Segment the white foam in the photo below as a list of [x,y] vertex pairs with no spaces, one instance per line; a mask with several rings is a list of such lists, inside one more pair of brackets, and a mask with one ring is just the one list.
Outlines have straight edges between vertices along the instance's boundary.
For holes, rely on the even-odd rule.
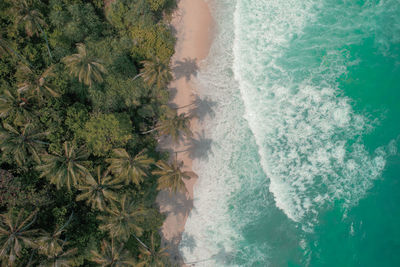
[[211,145],[212,151],[208,156],[208,160],[194,160],[193,168],[199,177],[194,189],[194,207],[186,223],[180,249],[186,263],[195,263],[195,266],[230,266],[229,261],[234,254],[238,243],[242,238],[235,225],[231,223],[229,201],[232,194],[241,186],[239,177],[230,164],[235,161],[235,156],[240,148],[236,146],[245,137],[241,121],[245,122],[241,117],[236,102],[240,100],[239,91],[233,80],[229,75],[229,69],[232,63],[222,59],[226,57],[225,53],[229,53],[229,47],[226,47],[226,43],[232,43],[231,36],[232,29],[229,25],[234,11],[229,9],[230,5],[225,3],[228,8],[221,8],[224,3],[216,2],[209,5],[217,5],[210,9],[214,12],[219,12],[217,16],[225,19],[216,21],[216,35],[204,68],[197,75],[197,88],[202,97],[207,97],[218,104],[215,108],[215,117],[206,119],[203,123],[206,138],[213,140]]
[[[259,246],[243,244],[242,229],[259,215],[259,209],[269,210],[271,202],[268,191],[259,189],[268,188],[274,195],[275,203],[289,218],[302,223],[303,228],[312,227],[320,209],[337,199],[345,201],[345,207],[356,203],[372,185],[374,179],[379,176],[385,165],[385,151],[378,151],[373,156],[367,153],[360,140],[347,141],[372,129],[372,123],[361,114],[355,114],[350,105],[350,100],[343,97],[334,85],[338,74],[346,74],[346,65],[359,63],[355,61],[350,62],[349,52],[345,50],[327,52],[322,63],[306,70],[310,76],[320,76],[318,86],[311,78],[299,80],[298,73],[302,72],[303,62],[295,57],[284,59],[286,65],[291,59],[294,67],[290,70],[281,61],[291,38],[301,41],[303,29],[319,7],[311,0],[302,1],[292,0],[271,1],[261,0],[210,0],[211,11],[215,13],[217,33],[204,69],[198,73],[199,93],[218,103],[214,118],[209,118],[204,122],[205,136],[213,140],[208,160],[195,160],[193,168],[199,176],[195,189],[194,207],[187,221],[180,248],[185,261],[200,266],[233,266],[232,257],[240,258],[250,266],[268,262],[270,255],[267,241]],[[256,139],[263,169],[266,175],[263,176],[251,150],[255,148],[253,137],[247,132],[247,120]],[[236,216],[239,203],[246,203],[246,208],[240,211],[242,216]],[[253,15],[250,21],[244,21],[247,17],[243,10]],[[245,187],[248,194],[236,194],[240,189]],[[235,78],[240,81],[240,90],[232,75],[232,65]],[[349,37],[349,44],[361,38]],[[230,46],[236,37],[234,51]],[[235,35],[232,26],[234,21],[233,13],[235,17]],[[304,250],[307,244],[299,241]],[[311,46],[304,51],[319,48]]]
[[[245,116],[256,139],[264,170],[270,180],[270,190],[274,195],[276,204],[292,220],[312,225],[322,207],[328,206],[336,200],[343,200],[345,208],[354,205],[372,185],[372,181],[380,175],[385,166],[385,154],[377,151],[371,156],[365,149],[358,137],[370,129],[368,118],[353,112],[349,99],[341,95],[335,81],[342,75],[346,74],[346,66],[357,64],[357,60],[350,63],[348,50],[335,50],[335,46],[321,39],[317,42],[325,42],[328,50],[320,65],[310,62],[307,68],[301,69],[308,58],[290,54],[285,56],[294,36],[301,39],[305,27],[314,17],[313,10],[317,9],[316,1],[270,1],[264,0],[254,1],[238,0],[235,15],[234,74],[240,85],[241,94],[246,108]],[[350,43],[357,42],[355,36],[338,36],[338,40],[331,41]],[[298,49],[300,54],[305,50]]]

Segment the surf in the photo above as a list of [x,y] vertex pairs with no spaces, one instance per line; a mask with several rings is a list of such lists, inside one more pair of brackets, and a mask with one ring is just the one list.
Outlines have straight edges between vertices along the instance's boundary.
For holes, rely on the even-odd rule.
[[[293,221],[302,222],[305,229],[316,223],[319,211],[330,206],[336,201],[342,201],[344,209],[355,205],[373,185],[373,181],[381,174],[385,166],[386,152],[381,147],[369,154],[361,138],[373,129],[373,124],[365,115],[354,112],[350,99],[343,95],[336,81],[347,72],[347,67],[358,63],[349,59],[348,52],[344,47],[362,38],[356,31],[358,24],[354,24],[350,15],[342,16],[343,11],[334,7],[330,9],[315,0],[302,3],[295,1],[243,1],[238,1],[235,16],[234,73],[239,85],[246,111],[245,116],[255,137],[266,178],[270,180],[270,190],[274,197],[277,206]],[[328,15],[327,19],[337,16],[344,18],[329,26],[328,35],[316,30],[323,28],[320,18],[324,15]],[[351,24],[355,33],[349,36]]]

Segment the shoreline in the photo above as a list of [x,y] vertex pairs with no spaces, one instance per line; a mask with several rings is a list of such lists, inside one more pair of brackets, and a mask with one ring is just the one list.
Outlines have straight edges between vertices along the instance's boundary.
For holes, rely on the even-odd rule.
[[[195,101],[197,94],[197,90],[194,85],[193,81],[201,67],[201,62],[207,58],[212,42],[213,19],[207,3],[203,0],[180,0],[177,9],[174,13],[172,18],[171,25],[176,32],[177,41],[175,47],[175,53],[171,61],[171,66],[174,78],[169,86],[170,98],[170,106],[177,108],[177,113],[188,113],[192,108],[191,104]],[[156,202],[159,204],[160,212],[167,216],[161,229],[162,246],[167,247],[167,250],[172,260],[184,266],[184,263],[179,251],[179,246],[188,216],[193,207],[194,187],[198,177],[192,170],[193,159],[185,152],[177,153],[177,160],[183,162],[183,171],[187,171],[192,173],[191,178],[184,181],[188,192],[185,194],[179,193],[172,195],[165,191],[159,192]],[[162,150],[175,151],[185,151],[188,147],[190,140],[185,139],[179,144],[176,145],[168,138],[161,140],[159,146]],[[192,131],[195,137],[200,129],[196,118],[195,117],[190,122]],[[174,153],[171,153],[171,157],[175,157]]]

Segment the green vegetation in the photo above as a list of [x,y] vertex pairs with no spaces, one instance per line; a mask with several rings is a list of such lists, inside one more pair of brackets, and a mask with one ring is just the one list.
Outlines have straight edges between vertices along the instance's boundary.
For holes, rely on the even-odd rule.
[[183,179],[190,179],[190,172],[185,172],[181,171],[182,163],[176,160],[170,165],[164,161],[160,160],[157,164],[158,170],[153,171],[153,174],[160,176],[158,180],[158,185],[157,190],[168,190],[172,193],[182,192],[185,193],[187,189],[186,188]]
[[0,205],[0,266],[171,266],[168,255],[161,245],[158,233],[164,219],[154,201],[159,190],[184,191],[183,181],[189,174],[180,170],[180,163],[167,164],[168,153],[155,150],[160,135],[170,135],[177,143],[182,135],[191,136],[188,116],[168,107],[168,84],[171,80],[170,59],[174,52],[175,39],[168,24],[168,19],[176,6],[175,0],[45,0],[2,0],[0,4]]

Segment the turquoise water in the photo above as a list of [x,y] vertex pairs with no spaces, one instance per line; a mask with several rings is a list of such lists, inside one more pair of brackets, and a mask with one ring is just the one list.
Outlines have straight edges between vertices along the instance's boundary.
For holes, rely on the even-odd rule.
[[210,54],[197,78],[200,95],[215,102],[214,113],[202,122],[206,137],[212,141],[212,147],[207,156],[196,160],[194,167],[200,178],[195,188],[194,207],[187,222],[180,248],[185,261],[196,266],[400,266],[400,182],[400,158],[397,151],[400,126],[400,2],[396,0],[377,1],[299,0],[219,0],[210,3],[216,19],[216,35]]

